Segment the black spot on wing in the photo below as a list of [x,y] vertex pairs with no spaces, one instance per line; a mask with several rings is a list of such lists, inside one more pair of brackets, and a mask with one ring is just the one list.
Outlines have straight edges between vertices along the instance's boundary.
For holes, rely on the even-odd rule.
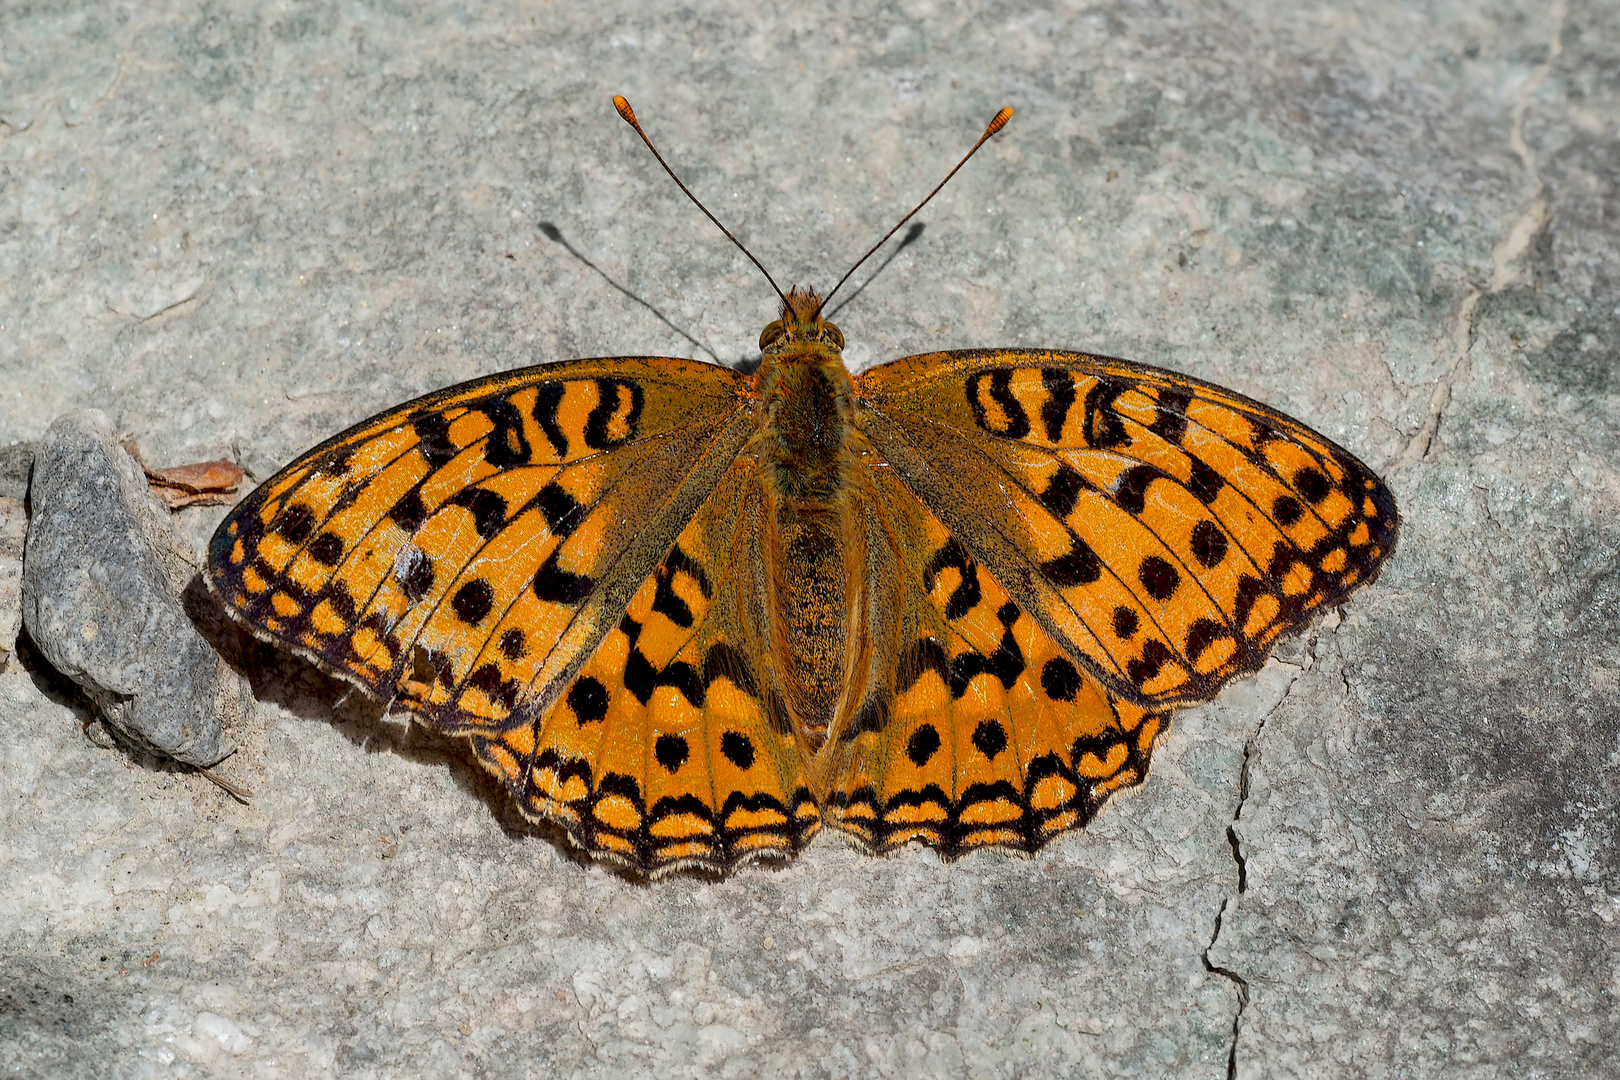
[[946,568],[953,567],[958,570],[959,580],[946,603],[945,617],[952,620],[961,618],[974,608],[983,597],[975,563],[953,535],[933,556],[924,569],[923,579],[925,591],[932,592],[937,575]]
[[558,413],[565,391],[565,384],[561,382],[546,382],[538,385],[532,415],[551,445],[557,460],[567,460],[569,453],[569,441],[559,422]]
[[723,732],[720,745],[722,753],[737,768],[746,771],[751,768],[755,760],[755,750],[751,740],[744,734],[732,731]]
[[332,532],[323,532],[310,544],[307,550],[311,558],[325,566],[334,567],[341,561],[344,547],[341,537]]
[[352,623],[357,613],[357,606],[353,597],[346,585],[341,581],[334,580],[327,585],[325,592],[326,598],[342,621],[346,623]]
[[432,561],[427,555],[418,549],[411,547],[402,553],[403,563],[397,570],[397,578],[401,588],[408,601],[414,604],[421,601],[432,588],[435,578],[435,573]]
[[1003,625],[1004,631],[996,651],[988,657],[976,651],[970,650],[959,655],[950,661],[950,676],[947,682],[954,698],[959,699],[965,694],[972,680],[979,675],[988,673],[998,679],[1004,689],[1010,689],[1025,669],[1026,665],[1021,649],[1013,636],[1011,628],[1019,616],[1019,608],[1010,602],[998,609],[997,618]]
[[595,450],[604,450],[636,439],[644,401],[643,389],[637,382],[617,377],[603,377],[595,380],[599,400],[587,417],[584,433],[586,445]]
[[690,751],[687,741],[682,736],[667,733],[659,735],[655,743],[655,759],[672,775],[679,770],[688,758]]
[[469,487],[456,492],[449,500],[451,504],[467,509],[473,516],[475,529],[481,539],[486,541],[495,535],[506,524],[507,506],[505,499],[494,491],[476,487]]
[[1295,564],[1302,561],[1301,553],[1290,544],[1285,541],[1279,540],[1274,545],[1272,555],[1267,567],[1267,572],[1273,580],[1281,581]]
[[419,441],[417,447],[432,468],[436,470],[446,464],[455,457],[458,451],[450,437],[450,422],[442,413],[426,412],[416,415],[411,421]]
[[572,534],[586,513],[586,507],[555,482],[551,480],[534,497],[532,503],[542,514],[552,535],[565,539]]
[[1070,550],[1063,555],[1040,564],[1039,569],[1047,580],[1061,588],[1093,583],[1100,578],[1102,571],[1101,561],[1090,546],[1082,539],[1070,533]]
[[1311,505],[1315,505],[1325,499],[1332,489],[1327,477],[1319,470],[1313,467],[1308,466],[1300,469],[1295,473],[1293,480],[1295,487]]
[[688,662],[675,660],[662,670],[657,669],[635,643],[642,627],[627,615],[621,622],[620,630],[625,630],[632,643],[626,660],[622,683],[644,707],[659,687],[673,687],[695,708],[701,709],[706,701],[705,684],[697,671]]
[[1074,700],[1082,684],[1080,674],[1074,664],[1062,656],[1051,659],[1043,666],[1041,676],[1042,688],[1050,699],[1068,702]]
[[316,526],[314,515],[309,505],[301,504],[294,504],[281,513],[275,521],[273,528],[289,542],[295,545],[302,545],[309,537]]
[[428,511],[422,499],[419,487],[413,487],[398,499],[388,514],[404,532],[413,534],[422,526],[428,515]]
[[340,477],[346,474],[352,466],[354,447],[343,447],[333,452],[320,464],[319,468],[322,473],[331,477]]
[[1196,664],[1204,652],[1217,641],[1230,635],[1228,629],[1216,621],[1206,618],[1200,618],[1193,623],[1188,632],[1185,648],[1188,658]]
[[1042,369],[1043,388],[1047,391],[1047,399],[1041,409],[1041,419],[1049,442],[1056,443],[1060,441],[1068,414],[1076,399],[1076,392],[1072,373],[1062,369]]
[[1153,679],[1161,672],[1165,663],[1173,659],[1173,655],[1164,643],[1156,639],[1150,639],[1145,643],[1142,655],[1127,662],[1127,675],[1132,682],[1140,686]]
[[1281,495],[1274,500],[1272,508],[1272,514],[1275,521],[1283,527],[1291,526],[1299,521],[1304,513],[1304,508],[1298,500],[1288,495]]
[[1073,510],[1080,493],[1091,486],[1082,475],[1066,464],[1060,466],[1039,496],[1042,505],[1060,518],[1066,518]]
[[1156,480],[1167,478],[1167,474],[1155,466],[1148,464],[1137,464],[1124,471],[1115,482],[1113,490],[1113,498],[1121,508],[1134,515],[1140,515],[1145,507],[1145,495],[1150,484]]
[[1075,769],[1080,769],[1082,758],[1089,754],[1096,757],[1099,762],[1106,762],[1117,740],[1106,735],[1099,734],[1076,737],[1070,749],[1070,758]]
[[656,585],[654,598],[651,606],[652,610],[664,616],[677,627],[688,629],[693,625],[695,617],[689,605],[673,588],[674,573],[667,561],[654,572]]
[[992,760],[1008,746],[1008,739],[1005,729],[999,721],[992,719],[986,719],[978,724],[971,738],[973,744],[987,759]]
[[520,412],[512,402],[503,397],[491,398],[479,406],[494,426],[485,440],[484,455],[486,462],[498,469],[508,468],[528,464],[532,455],[525,433]]
[[524,631],[514,627],[504,631],[499,641],[500,652],[509,660],[518,660],[528,653]]
[[1191,535],[1191,549],[1194,556],[1202,566],[1208,569],[1216,568],[1224,559],[1229,549],[1228,537],[1213,521],[1201,520],[1193,527]]
[[595,587],[595,581],[590,576],[577,574],[561,569],[558,563],[558,551],[554,550],[537,572],[532,583],[533,590],[537,598],[543,601],[562,604],[575,604],[587,597]]
[[475,578],[466,582],[458,588],[451,601],[451,609],[461,621],[470,626],[477,626],[489,613],[493,604],[494,590],[488,581],[481,578]]
[[1160,601],[1169,600],[1180,585],[1180,575],[1170,563],[1161,557],[1155,555],[1145,557],[1139,565],[1138,573],[1139,579],[1149,595]]
[[1105,449],[1127,446],[1131,441],[1122,419],[1113,408],[1118,397],[1126,391],[1127,385],[1100,379],[1088,392],[1085,399],[1085,415],[1084,422],[1087,441],[1092,448]]
[[1149,428],[1170,444],[1179,446],[1187,427],[1187,418],[1185,412],[1192,399],[1191,392],[1179,388],[1167,387],[1159,391],[1156,407],[1157,413]]
[[[988,433],[1007,438],[1020,439],[1029,434],[1031,427],[1027,414],[1010,390],[1011,369],[1000,369],[988,372],[975,372],[965,381],[965,393],[977,426]],[[986,395],[1000,415],[993,418],[985,399]]]
[[580,676],[567,693],[567,703],[580,725],[602,720],[606,716],[609,703],[609,695],[604,685],[592,676]]
[[1262,581],[1254,576],[1245,574],[1239,578],[1234,596],[1234,623],[1239,626],[1244,626],[1255,603],[1261,596],[1267,595],[1271,592]]
[[942,744],[938,732],[932,724],[925,723],[920,725],[913,731],[907,746],[907,755],[916,767],[923,767],[940,748]]
[[1188,455],[1191,473],[1187,489],[1206,506],[1214,502],[1226,483],[1216,470],[1201,459],[1193,455]]
[[510,710],[515,707],[520,690],[517,680],[504,678],[498,665],[494,663],[486,663],[471,673],[467,681],[469,687],[479,690],[492,700]]
[[688,575],[695,583],[705,599],[712,597],[712,587],[701,566],[687,555],[679,546],[674,546],[664,562],[672,574],[678,573]]

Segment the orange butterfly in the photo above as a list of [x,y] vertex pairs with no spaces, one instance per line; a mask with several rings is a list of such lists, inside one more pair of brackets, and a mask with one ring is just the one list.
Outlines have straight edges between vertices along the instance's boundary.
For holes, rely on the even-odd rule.
[[[589,852],[652,873],[690,865],[724,871],[750,858],[798,853],[826,821],[872,853],[920,839],[950,858],[985,845],[1028,851],[1089,820],[1113,791],[1141,782],[1168,713],[1258,669],[1275,639],[1375,577],[1395,541],[1399,519],[1391,492],[1351,454],[1298,422],[1239,395],[1177,373],[1081,353],[1016,349],[941,352],[904,358],[851,377],[841,361],[843,338],[814,293],[781,290],[781,315],[761,335],[762,363],[753,374],[681,359],[620,357],[542,365],[464,383],[390,410],[317,446],[245,498],[210,544],[209,580],[246,627],[467,741],[530,819],[556,821]],[[974,151],[1011,117],[1003,109]],[[622,97],[619,112],[647,139]]]

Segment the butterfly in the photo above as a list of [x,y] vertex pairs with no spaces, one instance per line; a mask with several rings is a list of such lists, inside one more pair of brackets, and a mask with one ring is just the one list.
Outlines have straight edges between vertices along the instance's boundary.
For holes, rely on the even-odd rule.
[[[1366,465],[1309,427],[1240,395],[1182,374],[1086,353],[1031,349],[968,350],[907,356],[852,376],[842,363],[843,336],[814,292],[792,289],[761,336],[757,371],[661,357],[582,358],[467,381],[381,413],[311,449],[240,502],[210,541],[207,579],[230,613],[258,636],[292,650],[466,743],[529,819],[555,823],[588,852],[653,875],[683,866],[725,871],[753,858],[795,855],[827,824],[873,854],[919,840],[949,859],[984,846],[1029,852],[1090,820],[1112,793],[1142,781],[1169,714],[1260,668],[1273,642],[1378,575],[1400,527],[1394,497]],[[657,155],[623,98],[614,103]],[[1007,123],[1004,109],[973,150]]]

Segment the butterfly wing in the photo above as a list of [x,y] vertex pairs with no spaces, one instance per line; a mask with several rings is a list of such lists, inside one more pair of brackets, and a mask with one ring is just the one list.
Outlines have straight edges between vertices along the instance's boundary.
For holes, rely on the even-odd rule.
[[1190,377],[1128,362],[1068,352],[997,350],[936,353],[905,358],[867,371],[857,379],[865,433],[911,488],[1038,623],[1114,697],[1155,709],[1207,699],[1230,680],[1258,669],[1276,638],[1375,576],[1397,539],[1398,517],[1393,497],[1371,470],[1325,437],[1263,405]]
[[531,708],[547,708],[610,629],[733,459],[752,428],[743,376],[726,368],[674,359],[617,358],[566,362],[502,374],[456,386],[383,413],[314,448],[249,495],[221,525],[210,545],[208,579],[231,613],[257,635],[292,649],[453,734],[502,729],[522,701]]
[[560,822],[585,849],[650,872],[691,865],[723,869],[756,855],[797,852],[820,826],[758,627],[761,492],[756,462],[737,453],[755,428],[750,381],[728,369],[680,360],[621,358],[550,365],[466,383],[382,414],[314,449],[250,495],[223,524],[211,544],[209,574],[215,589],[248,628],[417,713],[439,730],[468,738],[479,761],[501,780],[527,817]]
[[471,740],[478,757],[504,781],[526,815],[561,822],[581,846],[649,873],[695,865],[720,872],[761,855],[790,855],[802,849],[820,826],[820,813],[809,788],[770,652],[763,582],[764,497],[757,462],[746,456],[734,462],[555,705],[493,735],[477,735]]
[[929,843],[949,859],[984,845],[1032,852],[1058,833],[1084,825],[1113,792],[1143,780],[1164,715],[1108,694],[1011,595],[894,473],[894,469],[872,469],[850,494],[854,516],[866,525],[867,588],[858,633],[871,662],[852,665],[859,685],[816,762],[827,819],[869,851],[885,851],[914,839]]

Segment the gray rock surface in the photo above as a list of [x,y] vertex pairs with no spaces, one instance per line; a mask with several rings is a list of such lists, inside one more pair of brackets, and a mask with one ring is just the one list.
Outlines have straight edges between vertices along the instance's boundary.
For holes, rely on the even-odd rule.
[[[1144,787],[1030,861],[979,855],[946,867],[924,849],[869,861],[826,837],[791,866],[645,885],[582,861],[553,835],[524,827],[464,755],[257,646],[244,654],[262,704],[229,767],[261,796],[243,808],[200,781],[91,746],[47,678],[12,664],[0,686],[0,984],[27,989],[0,1000],[0,1066],[21,1076],[441,1075],[1589,1077],[1614,1074],[1606,1049],[1620,1042],[1620,873],[1612,829],[1620,803],[1620,373],[1620,8],[1611,0],[1206,5],[1089,3],[439,5],[121,4],[0,8],[0,444],[37,439],[57,413],[96,405],[161,462],[239,455],[257,477],[369,413],[465,377],[543,360],[630,352],[744,360],[772,308],[758,275],[669,184],[607,102],[622,92],[687,181],[782,280],[827,284],[936,181],[1003,103],[1018,115],[922,216],[925,231],[837,313],[855,366],[934,348],[1023,343],[1094,349],[1180,369],[1266,400],[1350,447],[1391,480],[1406,522],[1385,575],[1256,677],[1176,719]],[[175,520],[200,545],[222,512],[196,510]]]
[[150,492],[143,470],[122,446],[105,414],[91,408],[64,414],[52,423],[37,446],[29,500],[30,517],[22,568],[21,603],[24,627],[43,658],[85,691],[103,718],[136,745],[184,763],[208,767],[222,759],[222,730],[245,722],[253,707],[251,687],[198,632],[181,601],[197,570],[179,550],[164,507]]

